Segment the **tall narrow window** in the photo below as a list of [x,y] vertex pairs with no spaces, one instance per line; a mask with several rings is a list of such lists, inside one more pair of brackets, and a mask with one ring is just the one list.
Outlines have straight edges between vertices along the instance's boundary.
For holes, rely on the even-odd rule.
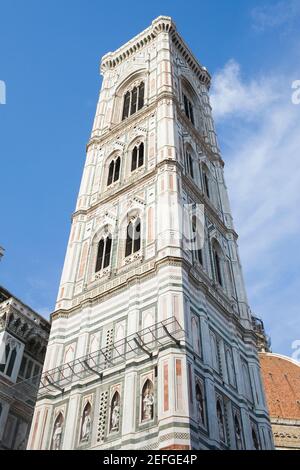
[[138,100],[138,110],[140,110],[144,105],[144,82],[142,82],[139,87]]
[[141,167],[143,165],[144,161],[144,143],[142,142],[139,147],[138,158],[138,167]]
[[142,141],[139,146],[135,146],[132,152],[131,171],[135,171],[138,168],[144,165],[144,144]]
[[98,251],[97,256],[96,267],[95,272],[99,272],[102,268],[103,259],[104,249],[104,239],[102,238],[99,243],[98,246]]
[[119,156],[115,162],[115,168],[113,181],[115,182],[118,181],[120,174],[120,158]]
[[9,344],[6,344],[5,351],[5,362],[0,364],[0,371],[3,372],[4,372],[9,356],[10,352],[10,348],[11,349]]
[[194,126],[194,115],[193,106],[191,102],[184,93],[183,95],[184,107],[185,113],[188,118],[192,123]]
[[194,178],[193,162],[193,161],[192,157],[190,153],[188,153],[188,163],[189,173],[192,178]]
[[187,95],[183,95],[184,103],[184,107],[186,116],[188,117],[189,115],[189,107],[188,100],[186,96]]
[[140,250],[141,238],[141,233],[140,235],[141,227],[140,220],[138,219],[135,225],[134,235],[133,246],[133,253],[134,253]]
[[125,94],[124,99],[123,112],[122,116],[122,120],[123,120],[129,116],[130,102],[130,97],[131,95],[129,91]]
[[9,377],[11,377],[15,363],[16,358],[17,354],[17,352],[15,348],[14,348],[11,353],[7,369],[6,374]]
[[137,167],[137,158],[138,150],[136,146],[135,146],[132,152],[132,158],[131,167],[131,171],[134,171]]
[[209,184],[208,177],[205,171],[203,174],[204,186],[204,190],[207,197],[210,198]]
[[97,255],[96,266],[95,271],[96,273],[109,266],[110,262],[111,255],[112,241],[111,234],[106,237],[101,239],[98,245],[98,250]]
[[109,186],[114,182],[118,181],[120,176],[120,169],[121,161],[120,157],[115,158],[117,159],[112,160],[109,166],[108,177],[107,182],[107,186]]
[[189,102],[189,117],[193,125],[194,125],[194,118],[193,107],[190,101]]
[[203,267],[203,260],[202,249],[200,248],[201,244],[200,236],[199,235],[197,228],[197,220],[195,216],[193,216],[192,221],[192,228],[193,240],[192,240],[195,246],[195,248],[193,251],[196,259]]
[[137,110],[137,93],[138,91],[136,87],[134,87],[131,93],[131,106],[130,113],[131,115],[135,113]]
[[111,162],[109,166],[108,178],[107,182],[107,186],[111,185],[113,181],[113,179],[115,163],[116,162],[112,161]]
[[222,286],[223,285],[222,281],[221,268],[221,262],[220,257],[217,251],[215,249],[214,252],[214,259],[215,269],[216,279],[218,283]]
[[125,95],[124,96],[123,106],[122,119],[123,120],[130,116],[134,114],[138,111],[143,108],[144,104],[144,99],[145,87],[144,82],[141,82],[139,86],[137,87],[135,86],[131,91],[127,91]]
[[140,250],[141,244],[141,223],[139,218],[137,218],[129,223],[127,227],[127,236],[126,240],[125,257],[126,257]]

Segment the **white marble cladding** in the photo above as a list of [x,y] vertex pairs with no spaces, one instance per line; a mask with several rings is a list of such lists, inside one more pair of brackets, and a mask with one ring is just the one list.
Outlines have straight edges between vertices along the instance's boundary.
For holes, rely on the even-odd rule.
[[[209,100],[210,77],[206,69],[199,64],[183,41],[170,17],[159,17],[147,29],[116,51],[104,56],[101,67],[103,81],[90,140],[87,146],[87,156],[69,240],[44,368],[44,372],[91,353],[104,349],[107,365],[100,379],[78,385],[76,378],[62,400],[54,394],[43,395],[36,407],[29,443],[30,449],[67,448],[184,448],[254,448],[259,442],[260,448],[272,448],[272,442],[263,436],[269,436],[270,426],[262,388],[254,336],[238,252],[237,235],[234,229],[223,170],[224,164],[220,155]],[[173,345],[159,351],[155,349],[151,358],[147,353],[134,363],[130,361],[110,368],[111,344],[167,318],[175,318],[186,332],[180,348]],[[181,210],[185,206],[203,205],[204,210],[201,255],[187,248],[182,235]],[[128,250],[126,239],[130,224],[138,226],[141,236],[137,248]],[[88,418],[83,417],[83,403],[87,403],[89,396]],[[91,419],[89,433],[80,427]]]

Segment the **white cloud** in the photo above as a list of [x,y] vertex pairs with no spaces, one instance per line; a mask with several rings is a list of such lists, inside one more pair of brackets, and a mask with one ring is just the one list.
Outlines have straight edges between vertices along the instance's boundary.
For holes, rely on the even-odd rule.
[[242,82],[240,67],[238,63],[232,59],[225,66],[222,70],[215,74],[213,81],[214,84],[211,96],[211,102],[215,118],[220,118],[232,115],[238,115],[249,119],[268,106],[277,99],[277,95],[273,85],[273,79],[268,79],[264,78],[259,81],[254,80],[246,84]]
[[[300,106],[293,105],[291,101],[291,80],[285,78],[294,76],[286,73],[282,76],[260,77],[250,81],[242,79],[239,65],[231,60],[213,79],[212,99],[213,109],[221,139],[225,145],[223,156],[226,164],[225,171],[236,226],[240,236],[240,249],[250,295],[250,303],[268,324],[273,340],[274,348],[288,348],[294,338],[296,325],[300,332],[300,318],[298,314],[298,293],[300,286],[300,279],[292,273],[297,272],[300,259],[300,250],[294,247],[300,232],[300,131]],[[296,286],[294,292],[290,288],[291,283]]]
[[278,1],[277,3],[268,4],[264,4],[260,6],[253,9],[251,13],[254,28],[259,31],[264,31],[268,29],[276,28],[281,26],[285,26],[292,27],[295,21],[300,15],[300,4],[298,0],[286,0],[282,1]]

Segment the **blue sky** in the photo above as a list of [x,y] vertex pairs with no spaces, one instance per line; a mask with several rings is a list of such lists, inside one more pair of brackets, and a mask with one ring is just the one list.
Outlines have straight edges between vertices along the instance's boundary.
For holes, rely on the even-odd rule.
[[1,205],[0,244],[7,250],[0,266],[0,283],[45,316],[53,309],[66,248],[71,216],[74,209],[85,157],[85,145],[89,137],[101,81],[99,74],[99,62],[102,55],[118,47],[145,28],[160,14],[172,16],[180,32],[202,64],[206,66],[213,76],[212,99],[220,145],[226,165],[225,169],[236,228],[240,236],[240,250],[250,304],[254,313],[262,317],[271,336],[273,351],[289,355],[293,354],[292,343],[300,338],[299,292],[300,288],[299,260],[300,144],[300,107],[291,103],[292,82],[300,79],[300,2],[296,0],[273,1],[235,0],[190,1],[108,2],[97,0],[0,0],[0,80],[6,81],[7,103],[0,106],[0,146],[1,170],[0,197]]

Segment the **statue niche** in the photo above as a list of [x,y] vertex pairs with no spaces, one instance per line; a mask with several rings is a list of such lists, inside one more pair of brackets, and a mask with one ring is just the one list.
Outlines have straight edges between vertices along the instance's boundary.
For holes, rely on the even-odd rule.
[[92,410],[90,402],[87,402],[85,406],[82,414],[81,425],[80,438],[80,442],[88,442],[90,438],[91,432],[91,410]]
[[151,380],[147,379],[143,387],[142,392],[142,401],[141,405],[142,413],[142,422],[149,421],[153,419],[154,415],[154,401],[153,384]]
[[51,450],[59,450],[61,449],[62,439],[62,433],[64,421],[63,414],[60,412],[57,417],[54,424],[52,438],[51,446]]
[[205,424],[204,419],[204,402],[202,390],[200,385],[197,383],[195,389],[196,387],[196,396],[197,412],[197,416],[199,424],[203,425]]
[[111,401],[110,423],[110,432],[117,432],[119,431],[120,423],[120,396],[118,392],[116,391]]

